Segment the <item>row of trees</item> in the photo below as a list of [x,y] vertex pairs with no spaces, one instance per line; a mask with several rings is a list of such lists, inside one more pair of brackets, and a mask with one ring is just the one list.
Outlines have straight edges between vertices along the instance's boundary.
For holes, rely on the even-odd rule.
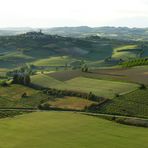
[[122,63],[122,66],[125,67],[130,67],[144,65],[148,65],[148,58],[138,58],[136,59],[130,60]]
[[43,92],[49,95],[51,95],[57,97],[72,96],[78,97],[90,100],[99,102],[105,99],[102,97],[97,96],[91,92],[89,93],[80,92],[76,91],[68,90],[62,90],[51,88],[46,88],[48,89],[44,89]]

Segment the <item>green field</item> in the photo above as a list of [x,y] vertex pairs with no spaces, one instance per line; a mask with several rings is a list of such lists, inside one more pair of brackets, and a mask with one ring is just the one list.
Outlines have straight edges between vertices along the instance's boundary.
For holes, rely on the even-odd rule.
[[34,62],[32,64],[36,65],[37,66],[65,66],[65,65],[70,63],[71,62],[75,60],[74,58],[71,58],[67,56],[60,56],[56,57],[51,57],[46,59],[42,59]]
[[46,148],[50,147],[55,148],[91,148],[89,147],[96,148],[100,147],[103,148],[133,148],[131,147],[138,148],[148,148],[148,143],[147,139],[148,135],[148,129],[144,128],[129,126],[119,124],[109,121],[95,117],[88,116],[77,113],[55,112],[37,112],[18,116],[14,118],[0,119],[0,143],[1,147],[6,148],[13,148],[11,147],[18,148]]
[[131,58],[136,58],[138,53],[140,52],[137,45],[125,45],[120,47],[114,48],[112,56],[112,58],[116,59],[120,59],[127,60]]
[[120,94],[129,92],[137,89],[139,85],[130,83],[118,82],[111,81],[105,80],[94,79],[81,77],[77,77],[73,79],[71,79],[67,81],[61,82],[63,81],[58,81],[50,77],[49,76],[49,81],[48,79],[44,84],[44,79],[48,77],[48,76],[39,76],[39,78],[38,79],[34,79],[34,77],[32,82],[35,84],[47,87],[56,88],[64,90],[71,90],[85,92],[89,93],[90,92],[94,93],[96,95],[109,98],[113,98],[116,94]]
[[35,75],[31,77],[31,82],[34,84],[40,85],[45,87],[49,87],[54,86],[58,84],[62,83],[62,82],[55,79],[46,75],[42,74],[37,74],[39,75]]

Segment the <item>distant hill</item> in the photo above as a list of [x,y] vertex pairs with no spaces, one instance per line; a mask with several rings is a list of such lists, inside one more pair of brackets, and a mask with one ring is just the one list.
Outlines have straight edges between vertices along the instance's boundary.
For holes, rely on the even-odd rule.
[[148,43],[146,42],[127,41],[121,40],[111,39],[95,36],[91,36],[83,38],[64,37],[56,35],[51,35],[45,34],[40,31],[36,32],[32,31],[33,32],[28,32],[23,34],[12,36],[0,36],[0,68],[11,68],[19,66],[25,63],[30,63],[36,66],[43,67],[41,66],[56,67],[60,67],[69,66],[73,63],[77,63],[81,64],[80,60],[81,62],[83,59],[85,63],[91,66],[99,66],[114,65],[122,61],[125,61],[132,58],[143,57],[148,56]]
[[[77,27],[63,27],[45,28],[41,28],[44,33],[48,34],[64,36],[69,37],[84,37],[94,35],[116,39],[129,40],[148,40],[148,28],[137,28],[119,27],[107,27],[109,26],[103,27],[96,27],[92,28],[87,26],[81,26]],[[38,28],[1,28],[0,31],[0,36],[15,35],[16,35],[24,33],[31,31],[37,31],[40,29]]]
[[78,27],[62,27],[52,28],[44,30],[45,32],[46,33],[62,35],[62,36],[83,37],[94,35],[96,35],[104,37],[108,37],[116,39],[133,40],[148,40],[148,28],[137,28],[119,27],[95,27],[93,28],[85,26],[82,26]]

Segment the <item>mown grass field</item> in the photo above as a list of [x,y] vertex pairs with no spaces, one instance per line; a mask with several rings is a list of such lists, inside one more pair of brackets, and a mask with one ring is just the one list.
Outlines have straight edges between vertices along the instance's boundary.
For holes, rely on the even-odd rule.
[[69,109],[78,110],[82,110],[86,108],[84,107],[88,107],[93,104],[97,104],[97,102],[91,101],[89,100],[76,97],[72,97],[66,96],[68,97],[61,98],[57,98],[53,100],[49,101],[48,102],[48,103],[51,107],[63,109]]
[[145,117],[148,118],[148,89],[143,89],[145,90],[138,90],[128,94],[126,94],[122,96],[117,97],[112,100],[108,103],[103,106],[99,109],[99,112],[109,114],[115,114],[131,116]]
[[[37,79],[34,79],[34,77],[32,82],[35,84],[47,87],[56,88],[64,90],[71,90],[85,92],[89,93],[90,92],[94,93],[96,95],[108,98],[113,98],[116,94],[120,94],[129,92],[135,90],[139,87],[139,85],[130,83],[118,82],[111,81],[105,80],[94,79],[82,77],[77,77],[73,79],[71,79],[67,81],[61,82],[63,81],[58,81],[50,77],[49,76],[49,81],[47,80],[44,85],[44,82],[45,76],[48,80],[47,76],[39,75],[41,76]],[[48,83],[46,86],[46,82]]]
[[0,146],[4,148],[13,148],[11,147],[18,148],[46,148],[50,147],[55,148],[97,148],[99,147],[104,148],[133,148],[131,147],[138,148],[148,148],[148,143],[147,139],[148,135],[148,129],[139,127],[129,126],[119,124],[96,117],[88,116],[77,113],[63,112],[35,112],[37,113],[32,113],[18,116],[14,118],[0,119]]

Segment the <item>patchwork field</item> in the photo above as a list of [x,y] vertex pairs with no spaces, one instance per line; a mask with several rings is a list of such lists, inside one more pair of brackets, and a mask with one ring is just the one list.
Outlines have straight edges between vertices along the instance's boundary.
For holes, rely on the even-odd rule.
[[100,77],[107,79],[117,80],[122,81],[127,81],[136,83],[140,83],[143,84],[148,85],[148,66],[138,66],[140,67],[136,67],[124,69],[125,68],[121,69],[103,69],[93,70],[92,73],[94,73],[99,76],[100,74]]
[[[130,126],[123,125],[95,117],[88,116],[77,113],[59,112],[37,112],[18,116],[14,118],[0,119],[0,145],[4,148],[13,148],[11,147],[20,148],[44,148],[51,147],[56,148],[60,147],[67,148],[91,148],[89,147],[96,148],[100,147],[103,148],[130,148],[132,147],[137,148],[141,147],[146,148],[148,147],[148,143],[147,139],[148,135],[148,129]],[[9,138],[9,143],[8,141]]]

